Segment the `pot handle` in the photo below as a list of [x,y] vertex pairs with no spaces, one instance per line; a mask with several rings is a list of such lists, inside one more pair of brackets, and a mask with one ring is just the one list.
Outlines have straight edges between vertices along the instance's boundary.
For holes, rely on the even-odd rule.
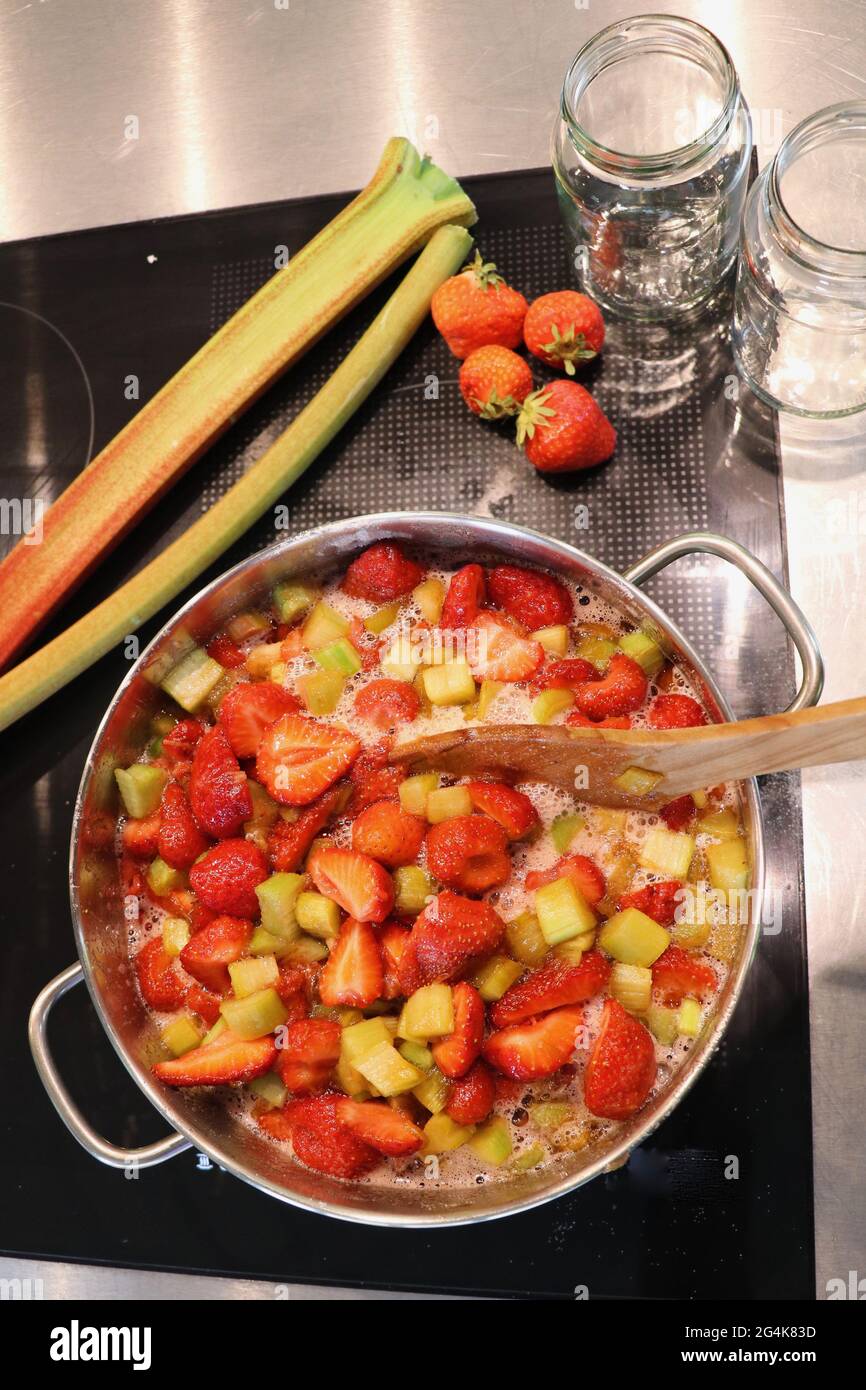
[[70,989],[84,979],[82,966],[76,963],[62,972],[46,985],[35,1000],[30,1013],[28,1032],[31,1050],[39,1076],[58,1114],[76,1140],[98,1161],[115,1168],[135,1167],[140,1168],[153,1166],[173,1157],[192,1146],[190,1141],[178,1133],[172,1133],[156,1143],[136,1149],[126,1149],[113,1145],[98,1135],[81,1114],[57,1073],[47,1040],[47,1022],[54,1004]]
[[784,625],[799,654],[803,673],[800,688],[785,712],[790,713],[817,704],[823,688],[824,678],[823,662],[815,633],[802,611],[770,570],[753,554],[738,543],[722,535],[709,532],[692,532],[676,537],[650,552],[625,572],[624,579],[634,584],[640,584],[674,561],[689,554],[705,553],[727,560],[743,573],[771,606]]

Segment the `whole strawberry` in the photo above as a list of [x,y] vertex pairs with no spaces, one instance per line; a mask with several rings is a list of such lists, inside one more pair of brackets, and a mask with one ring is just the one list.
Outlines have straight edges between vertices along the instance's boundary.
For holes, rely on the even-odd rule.
[[613,453],[617,438],[615,430],[591,395],[577,383],[561,379],[527,396],[517,421],[517,442],[536,469],[543,472],[564,472],[589,468],[606,461]]
[[466,358],[459,372],[459,387],[464,400],[471,410],[483,418],[493,420],[516,414],[533,386],[532,372],[525,360],[509,349],[498,345],[488,345],[475,350]]
[[592,360],[601,349],[605,338],[605,325],[599,308],[591,299],[575,291],[565,290],[544,295],[532,302],[524,322],[524,340],[529,351],[553,368],[564,368],[568,375],[575,375],[575,362]]
[[468,357],[475,349],[493,344],[513,349],[520,344],[528,305],[524,296],[506,284],[493,263],[484,263],[477,251],[474,262],[460,273],[446,280],[434,293],[431,304],[432,319],[454,356],[462,359]]

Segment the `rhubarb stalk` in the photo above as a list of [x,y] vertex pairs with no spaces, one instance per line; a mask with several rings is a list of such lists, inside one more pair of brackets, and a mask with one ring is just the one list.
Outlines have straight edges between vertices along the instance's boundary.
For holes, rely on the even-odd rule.
[[96,608],[0,679],[0,729],[5,728],[86,669],[170,601],[264,514],[308,467],[373,390],[425,318],[435,289],[461,266],[473,242],[470,234],[461,227],[448,226],[438,229],[371,325],[317,394],[255,464],[177,540]]
[[409,141],[395,137],[388,142],[376,173],[363,191],[259,290],[177,373],[79,475],[44,514],[40,544],[20,542],[0,566],[0,668],[142,514],[257,396],[392,270],[426,243],[437,228],[446,224],[473,225],[476,209],[457,183],[417,152]]

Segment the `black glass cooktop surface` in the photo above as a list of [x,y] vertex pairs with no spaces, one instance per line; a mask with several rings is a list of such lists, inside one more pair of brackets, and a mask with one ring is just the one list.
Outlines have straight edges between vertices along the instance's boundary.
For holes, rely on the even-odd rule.
[[[356,1227],[288,1208],[189,1153],[134,1177],[97,1165],[65,1131],[41,1088],[26,1045],[26,1013],[40,986],[74,959],[65,867],[74,798],[93,730],[128,664],[119,649],[0,738],[0,809],[4,855],[2,1017],[4,1085],[0,1244],[7,1253],[266,1278],[458,1293],[601,1298],[792,1298],[813,1296],[809,1051],[798,793],[794,777],[763,779],[769,884],[780,911],[781,931],[766,935],[727,1037],[699,1083],[626,1167],[532,1213],[466,1228],[416,1233]],[[484,428],[458,399],[455,363],[428,324],[347,429],[287,496],[291,530],[368,511],[428,508],[490,514],[567,539],[621,570],[664,538],[694,528],[733,535],[783,575],[784,543],[773,419],[738,391],[727,342],[725,296],[697,321],[673,330],[612,325],[604,356],[588,380],[621,433],[615,461],[604,470],[551,481],[529,470],[502,428]],[[276,247],[295,251],[345,200],[325,198],[96,231],[0,247],[0,489],[5,499],[52,498],[117,429],[135,409],[127,384],[137,377],[141,399],[151,394],[272,270]],[[783,631],[738,574],[714,561],[683,560],[648,586],[702,652],[739,715],[782,708],[793,692],[793,662]],[[372,314],[369,301],[290,373],[193,468],[75,595],[49,632],[105,595],[219,496],[323,379]],[[466,181],[480,209],[479,245],[529,297],[569,283],[569,258],[548,171]],[[52,1046],[71,1091],[97,1130],[132,1147],[159,1138],[165,1130],[112,1052],[83,988],[63,999],[51,1023]],[[213,569],[218,572],[274,537],[268,518]]]

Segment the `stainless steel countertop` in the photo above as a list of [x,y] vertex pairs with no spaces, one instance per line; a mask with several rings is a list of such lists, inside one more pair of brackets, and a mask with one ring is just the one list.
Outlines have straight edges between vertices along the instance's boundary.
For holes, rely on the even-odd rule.
[[[333,191],[365,183],[389,134],[408,134],[456,176],[546,164],[549,136],[564,70],[582,41],[609,22],[640,10],[636,0],[422,0],[77,0],[0,0],[0,239],[7,240],[97,225]],[[866,1214],[862,1175],[866,1153],[866,1013],[864,1002],[866,891],[860,862],[866,837],[866,765],[852,764],[804,775],[805,856],[811,993],[817,1272],[819,1298],[830,1279],[866,1272]],[[792,591],[817,628],[827,667],[826,699],[864,692],[862,595],[866,589],[866,417],[858,421],[806,426],[787,419],[781,429]],[[670,10],[712,27],[732,51],[751,110],[762,164],[793,124],[818,107],[847,98],[866,100],[866,3],[862,0],[682,1]],[[274,1297],[272,1286],[240,1281],[98,1271],[9,1260],[0,1273],[46,1277],[46,1297]]]

